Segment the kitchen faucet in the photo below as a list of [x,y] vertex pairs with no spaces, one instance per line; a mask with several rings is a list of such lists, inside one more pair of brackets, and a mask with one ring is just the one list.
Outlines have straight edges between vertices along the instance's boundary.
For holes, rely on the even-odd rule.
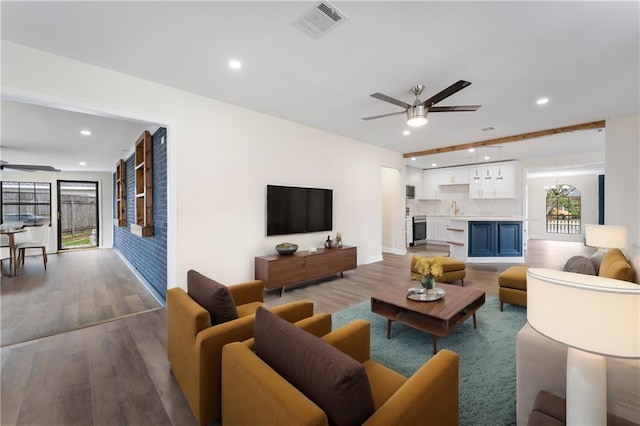
[[459,207],[458,209],[457,204],[455,200],[453,201],[452,202],[451,206],[454,210],[454,215],[457,215],[459,212]]

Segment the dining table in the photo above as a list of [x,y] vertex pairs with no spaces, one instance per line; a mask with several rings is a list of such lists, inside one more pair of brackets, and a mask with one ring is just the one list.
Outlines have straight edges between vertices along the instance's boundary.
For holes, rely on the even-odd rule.
[[9,270],[8,272],[4,270],[4,265],[0,259],[0,268],[3,275],[12,276],[17,276],[18,262],[18,253],[16,249],[15,234],[27,231],[21,228],[8,228],[0,227],[0,235],[7,235],[8,239],[8,244],[10,255]]

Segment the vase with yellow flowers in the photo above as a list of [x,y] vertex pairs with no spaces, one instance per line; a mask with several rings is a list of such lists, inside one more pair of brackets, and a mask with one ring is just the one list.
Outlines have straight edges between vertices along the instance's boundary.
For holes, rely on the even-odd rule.
[[428,290],[433,289],[435,284],[436,277],[443,276],[442,257],[436,257],[432,258],[420,257],[416,263],[416,270],[421,276],[421,283],[424,288]]

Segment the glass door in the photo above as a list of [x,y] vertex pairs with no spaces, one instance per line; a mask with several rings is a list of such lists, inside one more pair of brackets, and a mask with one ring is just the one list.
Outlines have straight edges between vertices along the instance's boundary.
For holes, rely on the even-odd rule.
[[90,181],[66,181],[58,180],[58,250],[77,249],[84,249],[97,247],[99,243],[98,198],[98,183]]

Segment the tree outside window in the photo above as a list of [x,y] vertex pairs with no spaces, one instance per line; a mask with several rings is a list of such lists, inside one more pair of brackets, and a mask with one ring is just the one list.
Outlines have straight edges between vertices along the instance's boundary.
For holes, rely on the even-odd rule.
[[546,232],[558,234],[581,234],[581,195],[580,191],[572,185],[564,184],[557,184],[556,186],[546,187]]

